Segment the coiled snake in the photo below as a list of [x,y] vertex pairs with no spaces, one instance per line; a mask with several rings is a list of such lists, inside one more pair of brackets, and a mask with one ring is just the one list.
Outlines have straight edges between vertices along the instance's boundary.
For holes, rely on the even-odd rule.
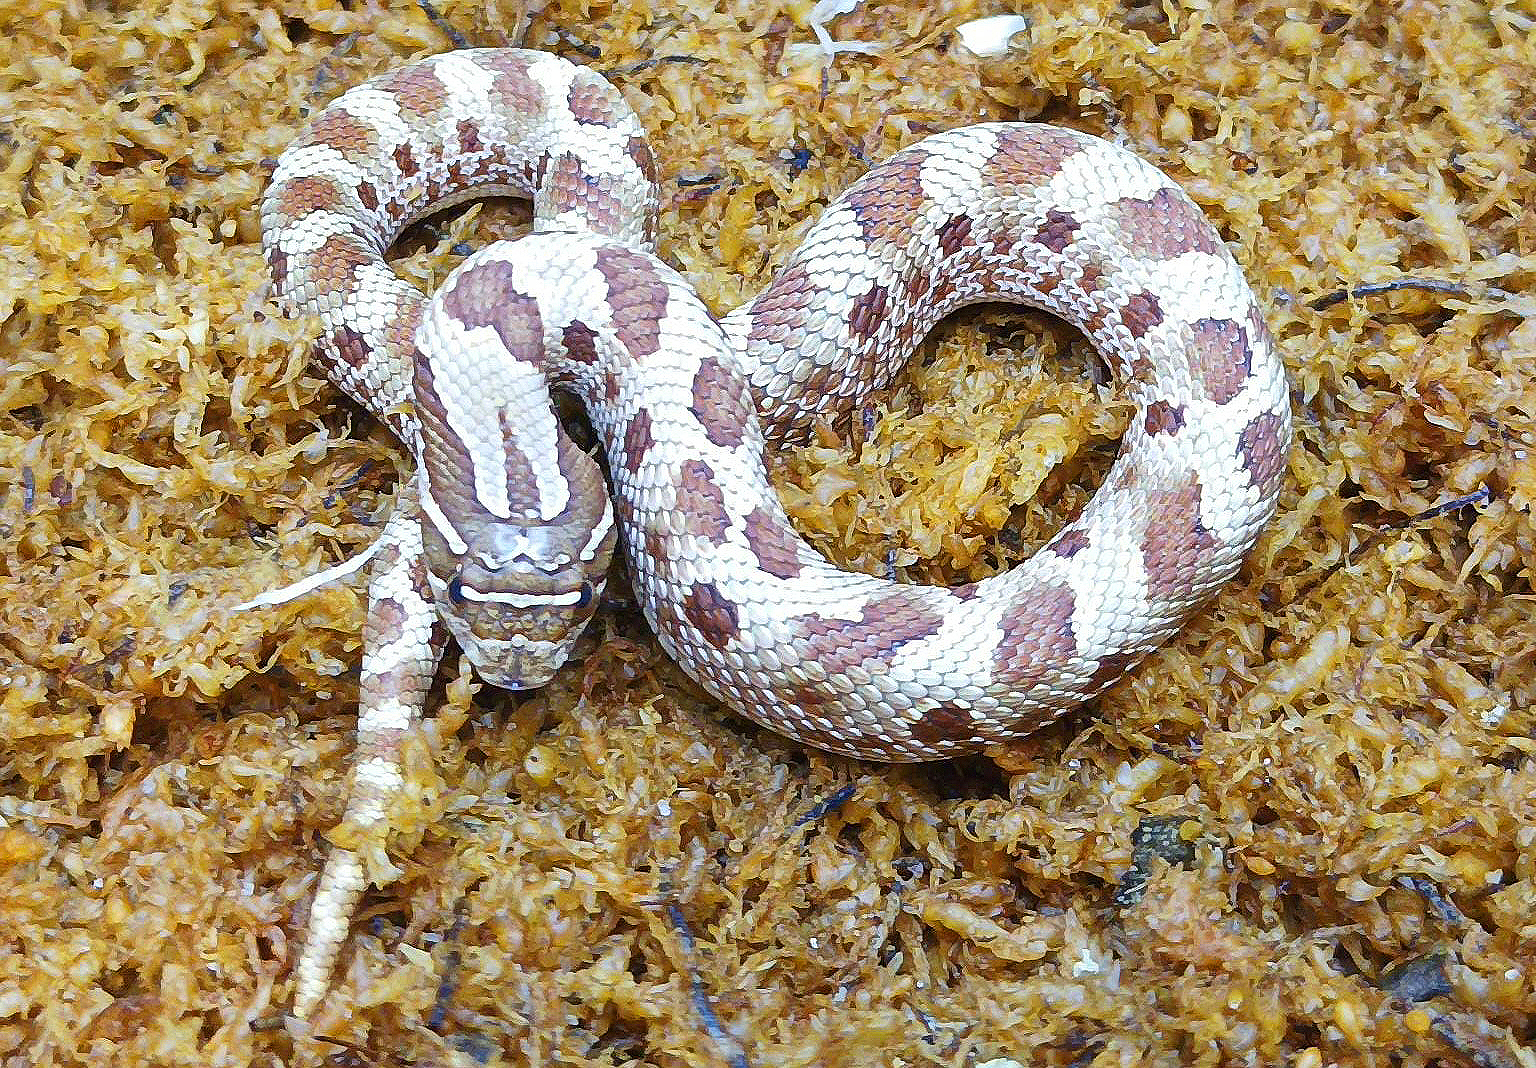
[[[929,136],[872,170],[832,203],[763,293],[717,323],[684,279],[654,255],[658,197],[653,156],[635,114],[600,75],[547,53],[490,48],[453,52],[413,64],[345,93],[280,157],[261,210],[274,292],[287,309],[319,315],[319,358],[334,382],[390,426],[416,459],[416,478],[372,551],[356,765],[348,819],[376,827],[401,779],[397,745],[419,715],[448,631],[487,681],[516,690],[546,683],[595,609],[620,530],[635,591],[665,650],[714,696],[765,726],[825,750],[892,762],[944,757],[1035,730],[1101,690],[1172,634],[1235,571],[1274,509],[1291,433],[1285,378],[1252,292],[1210,222],[1162,172],[1123,150],[1067,128],[992,122]],[[905,585],[838,570],[796,535],[764,473],[763,448],[802,439],[817,414],[844,411],[888,383],[930,328],[953,309],[981,300],[1010,300],[1055,312],[1085,332],[1137,406],[1119,456],[1092,502],[1041,550],[1006,574],[954,589]],[[476,252],[427,300],[385,265],[384,252],[406,223],[453,202],[501,192],[533,198],[533,234]],[[335,849],[317,892],[296,980],[295,1014],[315,1009],[365,879],[359,857]],[[611,499],[600,467],[564,434],[551,406],[550,386],[578,395],[606,451]],[[285,600],[343,572],[341,568],[250,603]]]

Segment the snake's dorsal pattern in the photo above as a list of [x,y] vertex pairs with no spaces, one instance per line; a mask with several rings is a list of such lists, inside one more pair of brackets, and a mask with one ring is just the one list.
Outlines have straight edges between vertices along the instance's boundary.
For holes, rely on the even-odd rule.
[[[419,715],[447,628],[488,681],[519,688],[546,682],[593,610],[619,527],[637,594],[666,651],[716,696],[764,725],[829,751],[902,762],[950,755],[1037,729],[1106,686],[1175,631],[1236,570],[1274,510],[1291,434],[1284,374],[1252,292],[1211,224],[1167,176],[1129,153],[1078,131],[994,122],[930,136],[877,167],[835,201],[763,293],[717,324],[684,279],[655,257],[655,166],[636,117],[600,76],[548,54],[507,49],[454,52],[415,64],[342,95],[280,160],[263,207],[265,244],[279,298],[321,318],[320,358],[338,384],[388,423],[415,457],[418,475],[383,537],[370,584],[357,775],[348,818],[375,825],[399,779],[397,741]],[[1045,548],[1007,574],[956,589],[910,586],[839,571],[796,535],[764,474],[763,446],[799,438],[819,413],[843,410],[886,385],[941,316],[976,300],[1008,300],[1048,309],[1085,330],[1138,409],[1100,492]],[[534,234],[474,254],[427,301],[385,266],[382,254],[406,222],[452,201],[508,190],[533,198]],[[297,979],[295,1013],[306,1016],[319,1000],[364,877],[357,857],[337,849],[321,882]],[[613,506],[596,465],[564,437],[549,401],[550,385],[578,394],[605,444]]]

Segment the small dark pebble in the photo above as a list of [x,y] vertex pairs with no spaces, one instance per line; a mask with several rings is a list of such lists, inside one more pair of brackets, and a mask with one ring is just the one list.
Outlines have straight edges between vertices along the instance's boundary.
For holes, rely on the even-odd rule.
[[1378,987],[1403,1001],[1417,1003],[1450,994],[1452,989],[1445,970],[1449,955],[1443,952],[1434,952],[1396,963],[1382,972],[1377,981]]

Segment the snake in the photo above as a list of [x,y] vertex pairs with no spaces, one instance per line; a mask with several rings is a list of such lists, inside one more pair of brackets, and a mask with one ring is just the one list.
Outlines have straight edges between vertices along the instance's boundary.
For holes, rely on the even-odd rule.
[[[1214,225],[1171,178],[1129,150],[1069,127],[988,121],[927,135],[869,170],[830,203],[758,295],[718,319],[656,248],[661,191],[647,133],[621,93],[596,71],[547,52],[489,47],[451,51],[402,66],[340,94],[278,158],[260,206],[264,254],[277,304],[317,325],[315,357],[335,384],[390,428],[414,461],[392,514],[369,551],[355,766],[345,818],[361,828],[381,828],[402,785],[401,740],[417,723],[449,636],[485,681],[513,691],[543,686],[564,662],[602,599],[615,546],[621,543],[636,599],[665,652],[717,700],[761,725],[819,750],[890,763],[944,758],[1033,732],[1097,695],[1174,634],[1238,569],[1276,509],[1292,431],[1284,369],[1256,297]],[[797,534],[766,474],[765,450],[789,447],[886,389],[938,321],[976,301],[1007,301],[1051,312],[1084,333],[1135,410],[1097,492],[1046,544],[1009,571],[951,589],[841,571]],[[498,194],[532,200],[531,232],[475,250],[428,297],[395,272],[384,255],[410,223],[458,202]],[[295,978],[294,1015],[307,1018],[319,1005],[366,880],[359,854],[333,846],[316,890]],[[572,394],[586,410],[604,462],[578,445],[561,424],[554,393]],[[278,603],[360,564],[349,563],[249,603]]]

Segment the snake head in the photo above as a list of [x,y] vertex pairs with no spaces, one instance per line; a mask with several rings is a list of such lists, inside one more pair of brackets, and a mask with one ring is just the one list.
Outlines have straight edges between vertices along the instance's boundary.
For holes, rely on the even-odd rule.
[[566,514],[551,522],[498,519],[482,511],[470,517],[457,516],[447,530],[439,529],[438,517],[424,514],[422,528],[428,581],[440,617],[484,680],[503,688],[517,691],[545,685],[570,656],[574,643],[594,613],[603,591],[617,536],[607,494],[598,494],[585,516]]

